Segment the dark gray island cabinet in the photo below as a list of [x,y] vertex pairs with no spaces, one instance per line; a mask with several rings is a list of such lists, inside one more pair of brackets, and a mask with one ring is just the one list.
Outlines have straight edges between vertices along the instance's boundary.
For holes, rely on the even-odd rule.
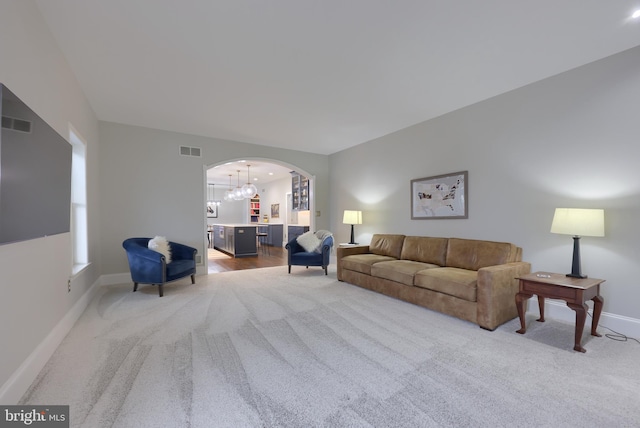
[[258,232],[267,234],[264,240],[261,241],[261,244],[265,245],[281,247],[283,246],[283,224],[277,224],[273,223],[267,224],[263,223],[258,225]]
[[213,237],[215,249],[236,257],[257,256],[256,225],[234,224],[227,224],[221,225],[217,224],[213,226]]

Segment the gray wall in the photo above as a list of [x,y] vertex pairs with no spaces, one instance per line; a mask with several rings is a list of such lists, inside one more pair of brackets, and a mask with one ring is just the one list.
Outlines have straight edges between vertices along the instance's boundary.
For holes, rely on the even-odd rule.
[[[11,376],[64,318],[87,290],[98,280],[100,273],[99,235],[98,230],[100,216],[97,186],[98,180],[97,160],[98,154],[98,123],[74,76],[54,41],[33,1],[23,0],[3,0],[0,5],[0,80],[13,92],[61,135],[68,140],[70,123],[87,142],[88,208],[89,259],[92,264],[72,280],[71,292],[67,293],[67,283],[71,274],[71,246],[69,233],[0,246],[0,376],[0,392],[6,391],[4,387]],[[47,221],[45,212],[39,221]]]
[[[572,237],[549,233],[555,207],[605,208],[605,238],[582,238],[582,271],[592,277],[607,279],[603,289],[604,311],[640,320],[640,290],[636,279],[640,277],[639,250],[640,186],[638,128],[640,105],[640,47],[619,54],[468,107],[330,156],[332,208],[332,227],[341,242],[348,242],[349,226],[340,224],[343,209],[363,209],[363,225],[356,226],[357,242],[368,243],[372,234],[380,232],[435,236],[474,238],[512,242],[524,248],[524,259],[533,263],[533,269],[565,273],[571,271]],[[410,179],[461,171],[469,170],[469,218],[465,220],[410,220]]]
[[[336,154],[330,157],[109,123],[99,123],[32,0],[3,0],[0,5],[0,79],[65,138],[70,123],[87,142],[88,206],[90,267],[72,280],[72,291],[67,293],[71,259],[70,234],[0,246],[0,344],[0,385],[4,386],[26,358],[30,356],[101,275],[128,271],[121,243],[127,236],[161,234],[184,241],[204,251],[204,167],[228,160],[256,158],[278,160],[316,175],[316,210],[323,212],[315,227],[333,230],[339,243],[348,241],[349,226],[340,224],[343,209],[363,209],[365,224],[355,227],[359,242],[368,242],[372,233],[389,232],[511,241],[523,247],[525,259],[533,262],[534,269],[564,272],[570,269],[571,237],[549,234],[554,207],[600,207],[606,209],[606,238],[582,238],[583,269],[588,275],[607,279],[603,288],[606,311],[640,320],[640,292],[637,286],[640,200],[640,176],[637,169],[638,148],[636,127],[640,95],[640,47]],[[411,179],[461,170],[469,170],[469,220],[410,220],[409,183]],[[178,145],[203,147],[203,158],[178,157]]]
[[[126,237],[159,235],[196,247],[202,255],[206,247],[205,220],[205,167],[230,160],[249,159],[269,159],[297,167],[315,176],[316,188],[315,199],[317,209],[326,214],[315,219],[319,228],[327,228],[329,223],[328,213],[329,161],[327,156],[183,134],[100,121],[101,154],[100,159],[101,178],[100,187],[103,220],[101,231],[103,237],[101,244],[103,274],[128,272],[127,260],[121,244]],[[202,148],[202,158],[180,156],[178,148],[182,145]]]

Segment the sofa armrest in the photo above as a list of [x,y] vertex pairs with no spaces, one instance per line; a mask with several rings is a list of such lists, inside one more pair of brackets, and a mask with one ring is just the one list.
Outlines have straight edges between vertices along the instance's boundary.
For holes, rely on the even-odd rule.
[[370,252],[369,245],[344,246],[338,245],[336,251],[337,273],[337,279],[342,282],[342,265],[341,261],[343,257],[350,255],[359,254],[365,254]]
[[477,322],[480,327],[490,330],[493,330],[503,323],[512,319],[518,315],[515,303],[515,296],[519,289],[519,282],[516,278],[520,276],[531,272],[531,264],[527,262],[515,262],[482,268],[478,271],[477,288]]

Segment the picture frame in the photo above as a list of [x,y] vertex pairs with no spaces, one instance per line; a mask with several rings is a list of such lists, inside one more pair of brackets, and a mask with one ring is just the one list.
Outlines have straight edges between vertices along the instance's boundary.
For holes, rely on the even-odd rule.
[[279,204],[271,204],[271,218],[279,218]]
[[214,202],[212,203],[207,203],[206,207],[207,217],[208,218],[217,218],[218,216],[218,204]]
[[410,180],[411,199],[411,219],[468,219],[468,170],[458,172]]

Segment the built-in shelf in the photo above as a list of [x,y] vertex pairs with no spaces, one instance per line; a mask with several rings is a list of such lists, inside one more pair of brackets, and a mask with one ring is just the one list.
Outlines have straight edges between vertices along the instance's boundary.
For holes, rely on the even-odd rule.
[[250,208],[249,206],[250,213],[250,217],[249,219],[250,223],[258,223],[260,220],[260,197],[257,193],[253,198],[250,199]]
[[291,172],[292,178],[292,211],[303,211],[309,209],[309,182],[308,178],[294,171]]

